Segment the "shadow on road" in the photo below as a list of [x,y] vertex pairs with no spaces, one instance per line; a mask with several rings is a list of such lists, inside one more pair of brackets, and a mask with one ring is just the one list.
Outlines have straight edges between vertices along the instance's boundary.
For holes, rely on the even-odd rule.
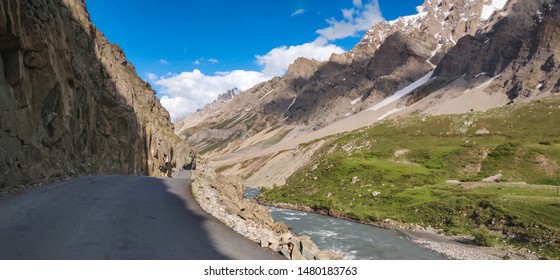
[[231,258],[214,246],[216,242],[210,239],[212,235],[205,230],[208,219],[193,206],[194,199],[186,199],[178,191],[187,189],[188,180],[169,179],[165,180],[145,177],[113,176],[99,176],[97,177],[83,177],[38,188],[0,202],[0,259],[177,259],[204,259],[223,260]]

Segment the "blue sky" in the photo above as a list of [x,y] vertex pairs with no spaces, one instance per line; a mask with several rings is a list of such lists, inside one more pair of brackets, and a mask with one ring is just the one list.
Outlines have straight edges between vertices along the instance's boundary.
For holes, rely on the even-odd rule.
[[364,32],[376,22],[384,19],[391,20],[400,16],[414,14],[416,6],[421,5],[423,0],[225,0],[221,1],[133,0],[110,1],[106,0],[85,0],[93,22],[111,41],[121,46],[141,77],[149,81],[157,91],[162,103],[170,112],[174,120],[212,101],[220,93],[235,86],[246,89],[257,83],[283,74],[288,64],[300,55],[322,60],[327,59],[331,53],[350,50],[360,39]]

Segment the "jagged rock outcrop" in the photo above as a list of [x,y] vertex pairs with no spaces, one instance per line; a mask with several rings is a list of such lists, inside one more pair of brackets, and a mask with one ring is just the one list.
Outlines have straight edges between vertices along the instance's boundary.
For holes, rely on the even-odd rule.
[[150,85],[140,79],[120,48],[108,42],[104,35],[92,25],[83,0],[45,0],[23,1],[1,0],[0,8],[0,187],[17,185],[48,178],[88,173],[144,174],[158,176],[168,176],[176,166],[188,163],[193,155],[192,150],[173,135],[173,129],[168,112],[162,107]]
[[240,92],[238,88],[234,88],[232,89],[227,91],[219,95],[217,99],[218,102],[222,102],[227,101],[232,99]]
[[519,97],[524,98],[536,95],[543,92],[554,92],[554,86],[560,77],[558,70],[558,62],[556,58],[560,55],[558,45],[560,37],[560,10],[559,1],[510,1],[511,7],[507,17],[503,17],[491,28],[483,29],[473,36],[466,36],[459,40],[456,46],[445,55],[435,71],[436,80],[438,84],[445,84],[462,76],[468,81],[476,79],[482,76],[494,78],[491,87],[501,92],[505,92],[512,101]]
[[296,59],[288,68],[285,77],[293,78],[297,78],[308,79],[312,77],[314,73],[318,70],[320,63],[318,61],[300,57],[300,58]]

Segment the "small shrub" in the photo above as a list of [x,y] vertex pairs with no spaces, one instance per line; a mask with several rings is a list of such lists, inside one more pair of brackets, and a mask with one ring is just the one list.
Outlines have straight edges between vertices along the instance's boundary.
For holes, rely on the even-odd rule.
[[512,157],[517,151],[519,146],[520,145],[509,142],[507,142],[496,147],[489,155],[489,157],[497,159],[501,159],[508,158]]
[[482,246],[491,247],[495,246],[499,243],[501,236],[498,234],[489,230],[489,229],[485,227],[481,227],[480,229],[476,230],[473,234],[475,243]]

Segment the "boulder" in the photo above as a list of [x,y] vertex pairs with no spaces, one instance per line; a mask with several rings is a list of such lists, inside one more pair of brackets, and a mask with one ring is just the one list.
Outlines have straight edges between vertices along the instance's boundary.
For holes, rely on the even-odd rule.
[[315,256],[315,260],[331,260],[342,259],[342,257],[334,254],[334,253],[326,251],[319,251]]
[[319,249],[310,239],[306,238],[302,238],[300,242],[301,246],[301,252],[304,257],[310,260],[316,259],[315,258],[315,257],[320,251]]
[[282,245],[279,251],[283,255],[287,258],[291,260],[291,254],[290,250],[291,251],[288,245]]
[[293,260],[309,260],[309,258],[306,258],[298,249],[294,248],[292,251],[291,258]]
[[279,239],[276,237],[269,237],[267,241],[269,245],[268,247],[272,250],[275,251],[280,251],[281,248]]
[[269,240],[262,238],[264,239],[261,239],[260,243],[261,247],[266,248],[270,246],[269,242],[267,241]]
[[490,133],[490,131],[488,129],[484,128],[480,129],[475,132],[475,135],[486,135]]
[[287,233],[289,230],[288,226],[283,222],[278,222],[274,224],[273,231],[280,234]]
[[504,174],[500,173],[493,176],[488,177],[482,180],[482,182],[486,183],[490,183],[501,182],[503,175]]
[[280,244],[287,244],[292,240],[293,236],[290,232],[287,232],[283,234],[280,237]]

